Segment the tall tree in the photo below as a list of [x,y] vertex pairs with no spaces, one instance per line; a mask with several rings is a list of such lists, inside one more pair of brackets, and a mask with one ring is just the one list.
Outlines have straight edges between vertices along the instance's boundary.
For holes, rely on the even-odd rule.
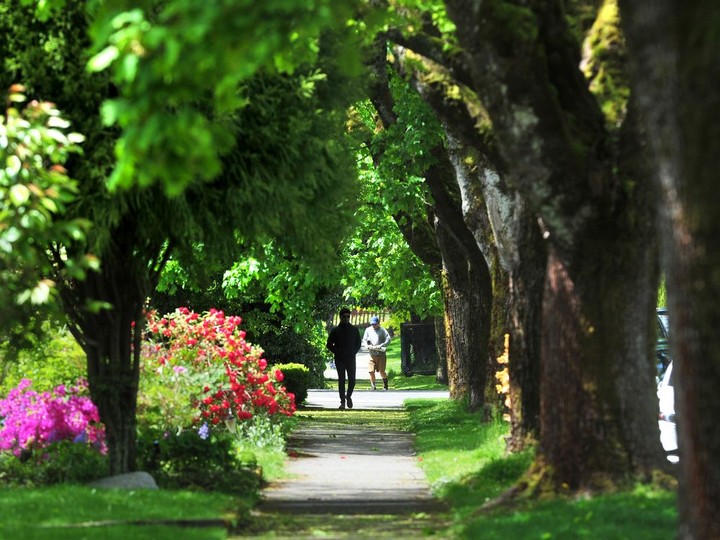
[[[653,192],[643,172],[642,153],[631,155],[623,153],[632,146],[618,142],[637,140],[637,128],[632,111],[610,124],[581,69],[581,46],[568,25],[562,2],[550,2],[529,7],[508,1],[478,2],[463,0],[445,1],[461,49],[457,58],[489,115],[509,184],[516,188],[542,221],[543,233],[549,245],[544,298],[540,382],[540,443],[531,488],[554,489],[567,484],[571,489],[600,488],[603,481],[624,482],[628,474],[644,477],[663,462],[657,435],[653,366],[651,360],[654,303],[657,286]],[[610,12],[603,11],[605,28],[619,25],[612,0],[607,1]]]
[[675,380],[675,405],[678,417],[678,441],[680,456],[679,526],[678,539],[708,539],[720,537],[720,467],[716,458],[720,449],[720,436],[712,420],[720,405],[716,391],[720,378],[720,352],[716,327],[720,312],[716,299],[720,290],[718,236],[720,229],[715,150],[720,150],[720,97],[716,89],[720,79],[719,53],[720,9],[715,3],[694,1],[680,5],[674,2],[661,0],[642,3],[621,1],[623,20],[633,61],[634,86],[653,157],[654,177],[661,195],[660,225],[663,266],[667,283]]
[[617,39],[619,23],[614,1],[605,2],[593,31],[604,32],[604,38],[591,41],[586,59],[604,55],[599,73],[615,77],[609,81],[583,70],[582,41],[569,25],[563,1],[529,5],[508,1],[445,0],[449,21],[438,7],[419,24],[410,25],[399,43],[443,64],[459,85],[469,88],[487,113],[500,161],[492,166],[519,195],[540,223],[548,254],[543,299],[540,380],[540,439],[534,470],[527,476],[529,492],[568,486],[572,489],[596,489],[634,477],[645,478],[664,463],[657,433],[652,356],[657,269],[653,189],[648,179],[635,116],[622,91],[608,96],[607,88],[624,88],[622,40]]
[[[115,163],[112,152],[117,134],[101,125],[100,102],[116,91],[104,75],[88,75],[89,41],[85,32],[91,18],[84,5],[72,4],[44,23],[37,21],[32,12],[8,3],[0,15],[3,34],[9,37],[6,60],[0,80],[24,80],[31,95],[51,96],[87,138],[84,157],[67,163],[82,190],[76,202],[68,208],[70,217],[83,217],[94,224],[87,238],[100,260],[101,272],[90,274],[86,280],[66,279],[60,295],[73,332],[87,353],[90,390],[107,430],[111,472],[131,471],[135,465],[135,398],[138,384],[139,346],[143,307],[156,286],[160,272],[171,253],[190,270],[203,271],[209,261],[229,265],[243,245],[275,237],[289,249],[317,262],[333,255],[335,240],[348,227],[353,205],[354,164],[344,142],[343,110],[338,113],[326,104],[338,104],[338,96],[327,89],[332,83],[313,65],[298,69],[293,76],[255,70],[243,85],[244,107],[236,113],[217,114],[199,91],[191,104],[206,114],[227,143],[221,169],[212,174],[199,174],[174,198],[166,198],[162,183],[115,193],[109,192],[105,183]],[[151,162],[140,162],[125,154],[137,171],[145,164],[158,174],[167,155],[158,151]],[[184,142],[201,135],[206,123],[184,130],[177,129],[173,137]],[[153,113],[187,120],[169,101]],[[156,138],[134,140],[135,151],[145,151],[156,143]],[[214,256],[199,261],[195,247],[202,243]],[[66,260],[58,251],[54,263],[61,269]],[[183,156],[192,166],[196,170],[192,152]],[[201,72],[194,83],[203,86]],[[165,171],[171,175],[176,163]],[[166,149],[173,156],[171,143]]]
[[[444,339],[451,396],[456,399],[468,398],[470,410],[477,410],[483,406],[487,372],[487,354],[490,331],[490,316],[492,308],[492,285],[487,262],[462,218],[460,191],[456,179],[456,172],[445,149],[440,126],[433,118],[428,108],[398,75],[388,73],[386,39],[382,34],[376,43],[372,60],[372,75],[369,95],[375,109],[384,146],[376,159],[385,173],[401,178],[413,173],[424,178],[432,208],[434,238],[442,261],[442,267],[436,267],[435,276],[443,293],[444,313]],[[404,142],[405,134],[411,134],[412,140],[402,151],[394,150],[391,145],[399,145],[398,140]],[[393,165],[383,162],[394,160],[400,161]]]
[[[479,100],[466,89],[462,89],[442,65],[430,59],[439,56],[429,41],[405,38],[395,33],[394,39],[431,57],[419,56],[401,46],[394,47],[394,54],[405,67],[419,93],[434,111],[445,132],[447,152],[454,169],[461,198],[461,207],[466,226],[471,231],[480,250],[493,269],[496,283],[508,280],[509,321],[502,309],[503,301],[502,287],[494,287],[494,301],[493,328],[510,332],[510,378],[511,436],[508,442],[508,449],[519,450],[537,440],[539,427],[539,368],[542,289],[545,259],[545,251],[535,217],[523,200],[503,179],[503,165],[494,142],[490,122]],[[491,349],[493,361],[498,354]]]

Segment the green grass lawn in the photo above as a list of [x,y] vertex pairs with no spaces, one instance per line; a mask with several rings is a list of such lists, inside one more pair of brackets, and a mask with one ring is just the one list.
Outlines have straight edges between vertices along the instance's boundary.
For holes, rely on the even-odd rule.
[[536,539],[669,540],[674,538],[677,525],[676,492],[640,485],[633,490],[591,498],[569,499],[562,498],[551,501],[527,503],[511,508],[500,508],[490,512],[479,511],[480,507],[513,485],[526,469],[533,456],[529,453],[504,456],[504,437],[509,429],[505,423],[483,424],[480,415],[465,413],[460,404],[450,401],[412,400],[406,403],[409,415],[409,429],[416,434],[416,447],[423,468],[435,494],[451,506],[455,522],[453,532],[460,538],[491,540],[498,539]]
[[[446,400],[408,400],[406,411],[358,411],[351,415],[328,411],[302,411],[297,414],[298,424],[352,425],[378,429],[408,431],[415,433],[417,458],[436,496],[448,504],[452,523],[443,538],[538,540],[548,539],[667,540],[674,539],[677,522],[675,491],[638,485],[634,490],[596,497],[529,502],[482,512],[481,507],[514,484],[532,461],[531,453],[505,456],[503,439],[509,428],[505,423],[484,424],[479,414],[467,414],[460,403]],[[0,488],[0,539],[144,539],[153,540],[226,539],[234,533],[227,530],[247,518],[250,503],[237,497],[215,493],[163,490],[104,490],[69,485],[43,488]],[[361,530],[357,522],[339,519],[323,525],[323,530],[341,530],[350,526],[355,533]],[[391,535],[393,526],[402,527],[402,519],[375,515],[368,523],[384,519]],[[438,521],[428,514],[428,526],[447,526],[444,513]],[[263,538],[273,538],[276,533],[270,523],[264,523]],[[175,526],[172,520],[197,520],[193,526]],[[286,521],[292,526],[293,520],[288,516]]]
[[[0,506],[2,513],[0,520],[0,539],[74,539],[129,539],[167,540],[222,539],[227,538],[227,529],[222,522],[233,523],[248,511],[241,500],[233,496],[189,491],[92,489],[87,487],[62,485],[42,488],[0,488]],[[195,526],[174,526],[168,523],[173,520],[195,520]]]

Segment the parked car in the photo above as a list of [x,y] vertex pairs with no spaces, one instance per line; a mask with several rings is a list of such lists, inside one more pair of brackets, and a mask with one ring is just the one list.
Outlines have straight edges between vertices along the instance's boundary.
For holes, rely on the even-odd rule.
[[668,460],[675,463],[679,460],[677,453],[678,448],[677,441],[676,416],[674,406],[674,388],[673,365],[671,361],[662,377],[657,390],[657,394],[659,402],[659,416],[658,421],[662,446],[668,455]]
[[657,394],[659,405],[659,416],[658,420],[661,443],[668,456],[668,460],[674,463],[678,462],[677,448],[677,439],[676,418],[674,406],[674,386],[673,365],[669,349],[669,320],[667,308],[657,308],[658,338],[656,348],[657,370],[658,381]]
[[668,367],[671,361],[669,347],[669,322],[668,313],[666,308],[657,308],[657,332],[656,355],[657,379],[659,384],[665,371]]

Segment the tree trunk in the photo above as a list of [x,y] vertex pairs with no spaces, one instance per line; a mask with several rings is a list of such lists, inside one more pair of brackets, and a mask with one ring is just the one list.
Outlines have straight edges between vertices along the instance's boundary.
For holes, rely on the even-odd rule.
[[469,410],[476,411],[484,407],[488,359],[490,348],[491,322],[493,300],[492,281],[487,261],[463,219],[462,206],[456,171],[445,149],[437,148],[432,151],[438,162],[426,171],[425,180],[432,195],[436,218],[435,231],[443,262],[443,291],[445,307],[445,322],[450,393],[453,398],[469,397]]
[[720,224],[716,157],[720,148],[720,96],[717,91],[720,75],[717,23],[720,7],[713,3],[693,1],[680,4],[667,0],[658,0],[651,2],[621,2],[623,18],[633,61],[634,86],[652,150],[657,182],[661,194],[660,215],[661,219],[663,266],[667,282],[671,337],[680,462],[679,517],[678,539],[720,539],[720,464],[717,457],[720,453],[720,435],[715,424],[720,403],[716,396],[720,380],[720,336],[717,331],[720,309],[717,299],[720,292],[720,252],[717,241]]
[[435,340],[438,359],[438,364],[436,372],[436,381],[441,384],[449,385],[449,376],[447,359],[446,338],[444,323],[444,317],[433,317],[433,320],[435,332]]
[[464,248],[441,222],[436,228],[438,241],[443,255],[443,270],[445,305],[445,331],[448,343],[447,352],[450,395],[454,399],[467,398],[469,410],[473,411],[480,410],[484,404],[485,380],[487,376],[486,364],[490,330],[490,318],[492,298],[489,276],[483,260],[482,264],[469,259]]
[[[546,249],[541,237],[537,219],[516,191],[509,188],[498,171],[501,161],[493,144],[477,127],[483,124],[482,107],[477,104],[471,108],[466,103],[447,97],[449,86],[447,74],[437,73],[437,67],[428,62],[423,68],[433,76],[427,78],[417,71],[412,71],[413,83],[424,100],[432,107],[446,132],[449,158],[455,168],[464,220],[486,260],[499,260],[502,269],[496,267],[493,272],[497,281],[499,273],[506,274],[508,281],[510,313],[509,317],[510,349],[509,361],[511,434],[508,440],[508,451],[520,451],[538,439],[540,406],[539,385],[541,310],[546,259]],[[396,47],[396,55],[402,59],[405,53]],[[504,323],[503,322],[493,321],[493,328]]]
[[[541,376],[540,438],[539,457],[536,467],[550,475],[548,484],[541,483],[540,490],[561,488],[600,490],[625,481],[627,473],[643,480],[649,480],[652,470],[663,462],[656,425],[657,405],[655,394],[636,390],[654,386],[654,368],[646,349],[647,335],[634,335],[634,329],[646,327],[655,307],[647,300],[654,289],[645,281],[645,295],[639,295],[632,285],[639,286],[647,274],[643,269],[636,280],[629,269],[612,271],[613,264],[585,252],[578,255],[571,265],[564,262],[553,249],[549,255],[543,310],[543,330]],[[598,266],[609,275],[597,281],[572,277],[593,275]],[[627,356],[626,351],[640,356],[640,360]],[[644,303],[635,299],[645,297]]]
[[[484,392],[487,375],[486,365],[489,347],[490,321],[492,306],[492,285],[487,264],[462,218],[461,201],[453,167],[444,148],[437,147],[430,150],[437,161],[425,171],[425,181],[433,197],[431,210],[427,214],[435,218],[435,240],[440,252],[442,263],[442,275],[435,273],[436,251],[426,249],[420,254],[413,245],[418,243],[414,235],[409,232],[401,219],[396,220],[411,248],[424,262],[432,264],[431,271],[437,277],[443,293],[445,317],[445,334],[447,377],[452,397],[459,398],[468,396],[470,410],[477,410],[484,405]],[[371,68],[373,75],[370,97],[386,130],[398,121],[394,111],[392,94],[388,85],[385,42],[379,39]],[[428,246],[430,242],[423,242],[423,246]]]
[[531,219],[523,203],[518,203],[517,209],[522,217],[518,219],[517,252],[523,255],[511,265],[510,274],[511,316],[511,330],[508,368],[510,385],[511,433],[506,445],[509,451],[521,451],[539,440],[540,414],[540,367],[541,349],[542,303],[545,272],[546,251],[536,221]]
[[656,272],[653,259],[654,233],[652,205],[643,190],[643,176],[635,177],[619,169],[614,137],[609,137],[600,108],[579,68],[579,47],[569,31],[560,3],[543,3],[511,9],[503,3],[446,0],[447,11],[457,26],[457,35],[473,88],[489,115],[508,183],[518,191],[541,222],[549,250],[543,308],[540,384],[540,445],[536,463],[527,480],[532,489],[604,489],[632,478],[647,479],[654,468],[663,466],[664,461],[657,432],[657,409],[652,358]]
[[[136,408],[139,374],[141,335],[144,323],[143,310],[146,301],[154,289],[167,253],[158,248],[159,264],[134,257],[135,231],[131,217],[118,224],[112,242],[101,256],[101,268],[99,272],[89,274],[85,280],[73,282],[61,291],[64,308],[70,320],[69,328],[87,355],[88,380],[91,397],[98,408],[100,418],[106,428],[110,473],[118,474],[136,470]],[[88,307],[88,302],[102,302],[103,307],[93,309]]]

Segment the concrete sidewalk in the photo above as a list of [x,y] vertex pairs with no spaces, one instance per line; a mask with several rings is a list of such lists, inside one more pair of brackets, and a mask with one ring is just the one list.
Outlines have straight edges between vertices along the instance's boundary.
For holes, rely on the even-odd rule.
[[264,512],[275,511],[310,514],[401,514],[417,512],[437,512],[443,506],[433,498],[423,472],[418,466],[412,445],[412,436],[406,433],[378,431],[354,427],[328,427],[314,426],[299,430],[290,438],[288,450],[292,457],[285,464],[291,479],[273,483],[262,492],[263,501],[258,508]]
[[[403,409],[405,399],[449,399],[449,391],[401,390],[390,390],[386,391],[382,390],[373,391],[369,390],[355,390],[352,395],[354,410],[372,410]],[[340,403],[339,395],[336,382],[333,389],[310,389],[303,408],[314,409],[337,409]]]
[[[394,431],[372,429],[361,425],[311,424],[293,433],[288,442],[289,458],[285,465],[290,477],[286,480],[273,483],[263,491],[259,510],[263,512],[275,512],[313,514],[402,514],[421,512],[436,513],[444,511],[443,505],[434,498],[414,451],[412,434]],[[359,409],[374,410],[402,409],[404,400],[410,398],[448,398],[448,392],[424,391],[360,391],[353,394],[354,409],[338,411],[339,398],[336,390],[310,390],[305,407],[311,409],[334,409],[339,417],[352,414]]]

